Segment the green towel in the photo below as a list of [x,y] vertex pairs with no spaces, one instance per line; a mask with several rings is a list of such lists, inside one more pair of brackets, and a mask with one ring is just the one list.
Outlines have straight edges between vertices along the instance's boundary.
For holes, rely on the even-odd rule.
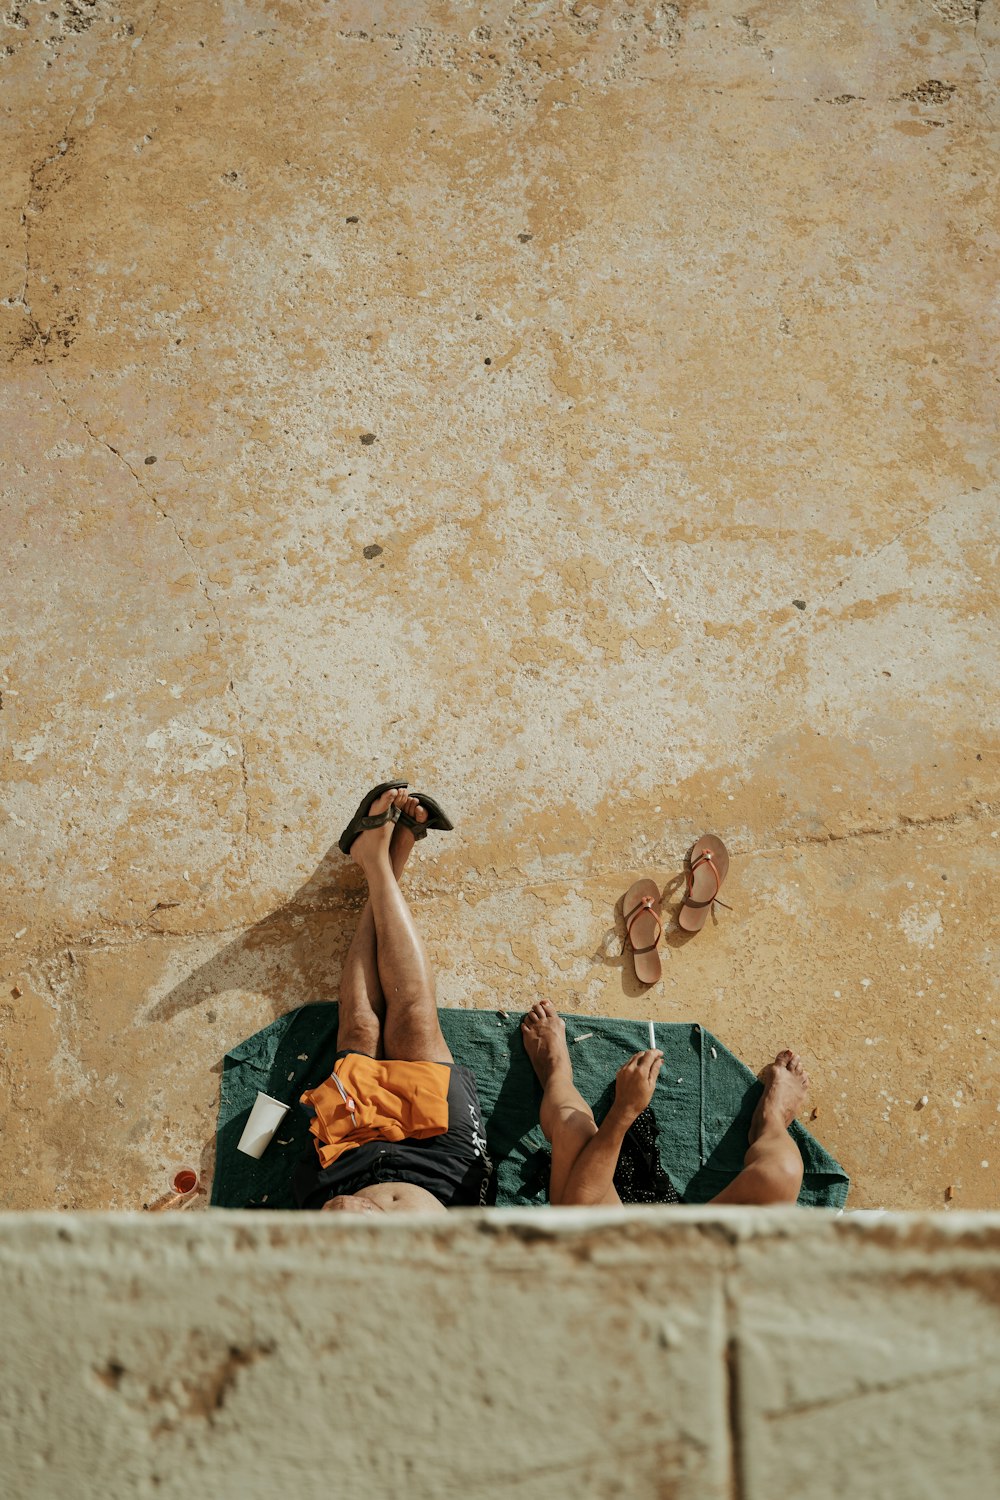
[[[285,1014],[224,1056],[212,1205],[223,1207],[295,1208],[290,1181],[295,1163],[314,1148],[299,1095],[331,1074],[336,1051],[337,1003],[315,1003]],[[698,1024],[657,1024],[655,1041],[665,1056],[652,1107],[659,1126],[661,1162],[686,1204],[708,1202],[740,1172],[747,1147],[749,1123],[762,1089],[751,1071]],[[538,1123],[541,1088],[523,1048],[517,1015],[506,1019],[491,1010],[441,1010],[440,1026],[457,1062],[467,1065],[476,1078],[487,1129],[488,1149],[497,1169],[497,1205],[502,1207],[541,1204],[546,1201],[540,1170],[545,1141]],[[613,1099],[615,1073],[632,1054],[648,1046],[647,1022],[567,1015],[565,1019],[576,1084],[600,1121]],[[850,1182],[836,1161],[796,1121],[791,1131],[803,1157],[805,1173],[798,1202],[802,1205],[841,1208]],[[293,1106],[259,1162],[235,1150],[258,1089]]]

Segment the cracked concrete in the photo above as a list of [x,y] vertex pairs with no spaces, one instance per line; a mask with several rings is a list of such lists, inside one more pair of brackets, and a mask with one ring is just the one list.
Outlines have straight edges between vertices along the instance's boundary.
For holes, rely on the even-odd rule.
[[[438,970],[441,1003],[519,1009],[543,992],[568,1009],[704,1022],[754,1066],[787,1042],[803,1051],[815,1083],[806,1122],[852,1172],[854,1206],[996,1207],[1000,1103],[992,882],[997,868],[996,377],[996,4],[962,0],[788,6],[503,4],[283,7],[55,0],[0,16],[4,170],[0,178],[0,339],[6,359],[0,483],[5,651],[0,677],[4,1135],[3,1201],[13,1207],[128,1207],[156,1197],[176,1165],[210,1166],[220,1056],[233,1042],[294,1004],[331,997],[362,891],[334,844],[363,787],[394,771],[440,796],[459,828],[420,847],[406,881]],[[621,954],[620,895],[640,872],[665,885],[674,914],[684,851],[710,829],[734,852],[725,911],[691,942],[670,922],[659,985],[644,993]]]
[[[799,1211],[653,1210],[463,1211],[434,1226],[414,1215],[359,1221],[357,1216],[233,1213],[204,1216],[0,1214],[0,1283],[10,1377],[0,1407],[0,1481],[23,1500],[230,1493],[268,1500],[296,1469],[296,1491],[310,1500],[330,1493],[330,1411],[337,1413],[336,1479],[347,1494],[548,1498],[552,1493],[656,1500],[827,1500],[992,1493],[1000,1450],[995,1423],[1000,1216],[834,1216]],[[435,1378],[401,1383],[400,1371],[433,1368]],[[403,1420],[385,1423],[387,1403]]]

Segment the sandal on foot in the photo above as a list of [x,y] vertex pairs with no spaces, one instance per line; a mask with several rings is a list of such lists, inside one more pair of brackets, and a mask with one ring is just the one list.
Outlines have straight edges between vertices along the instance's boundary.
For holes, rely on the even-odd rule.
[[398,821],[413,833],[415,839],[421,839],[431,830],[452,831],[454,825],[439,804],[429,795],[417,792],[413,794],[417,800],[430,816],[422,824],[400,809]]
[[623,900],[623,915],[625,920],[627,940],[632,949],[636,978],[643,984],[654,984],[661,976],[661,963],[657,949],[662,929],[660,920],[661,900],[660,892],[652,880],[644,877],[630,887]]
[[729,869],[729,854],[723,842],[715,835],[705,834],[689,850],[685,870],[687,894],[678,914],[678,924],[684,931],[699,932],[704,926],[711,908],[715,902],[729,910],[733,909],[719,900],[718,893]]
[[399,809],[393,804],[384,814],[371,816],[368,811],[372,804],[386,791],[407,789],[408,785],[407,781],[393,781],[376,786],[362,798],[357,810],[340,837],[338,846],[343,854],[348,855],[352,844],[359,834],[367,830],[383,826],[390,821],[395,822],[399,821]]

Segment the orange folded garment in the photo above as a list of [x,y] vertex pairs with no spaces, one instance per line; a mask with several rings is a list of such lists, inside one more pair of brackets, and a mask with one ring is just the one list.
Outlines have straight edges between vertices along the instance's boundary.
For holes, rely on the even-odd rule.
[[344,1092],[355,1105],[353,1117],[338,1086],[331,1077],[299,1097],[315,1113],[310,1125],[322,1167],[328,1166],[346,1151],[374,1140],[398,1141],[430,1137],[448,1131],[448,1110],[449,1066],[438,1063],[372,1059],[362,1054],[351,1053],[335,1062],[334,1073]]

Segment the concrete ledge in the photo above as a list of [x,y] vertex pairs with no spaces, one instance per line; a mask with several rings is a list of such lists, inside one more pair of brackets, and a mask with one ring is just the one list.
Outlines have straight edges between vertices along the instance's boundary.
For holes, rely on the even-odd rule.
[[627,1211],[516,1211],[382,1220],[275,1214],[105,1215],[30,1214],[0,1217],[0,1294],[7,1344],[0,1412],[0,1480],[4,1492],[28,1500],[171,1496],[357,1496],[675,1497],[680,1500],[935,1496],[991,1492],[1000,1464],[996,1347],[1000,1333],[1000,1215],[834,1216],[795,1210],[644,1210]]

